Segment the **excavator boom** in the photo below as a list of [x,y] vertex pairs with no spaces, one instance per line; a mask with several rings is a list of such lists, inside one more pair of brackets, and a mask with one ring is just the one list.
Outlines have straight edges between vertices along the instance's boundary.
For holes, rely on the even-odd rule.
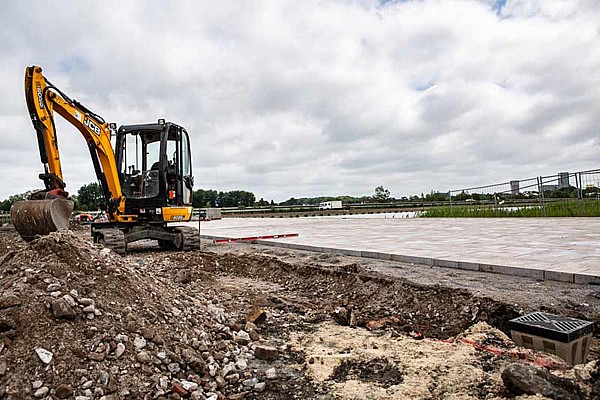
[[31,66],[25,70],[25,94],[28,110],[37,136],[40,158],[45,171],[38,176],[44,183],[45,189],[34,194],[31,201],[16,202],[11,209],[11,216],[14,226],[24,239],[30,240],[37,234],[42,235],[68,226],[68,220],[73,208],[73,203],[65,198],[69,195],[64,191],[66,184],[64,183],[54,118],[55,111],[80,131],[87,143],[98,180],[101,185],[109,217],[114,221],[119,213],[124,213],[124,202],[113,150],[111,143],[111,126],[101,117],[94,113],[78,102],[69,98],[43,76],[41,67]]

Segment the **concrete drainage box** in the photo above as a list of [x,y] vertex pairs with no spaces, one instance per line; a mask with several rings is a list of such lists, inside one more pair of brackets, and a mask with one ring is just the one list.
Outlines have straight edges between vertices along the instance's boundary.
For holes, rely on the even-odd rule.
[[512,339],[519,346],[554,354],[562,358],[572,365],[584,363],[587,357],[594,328],[594,322],[540,312],[535,312],[508,321]]

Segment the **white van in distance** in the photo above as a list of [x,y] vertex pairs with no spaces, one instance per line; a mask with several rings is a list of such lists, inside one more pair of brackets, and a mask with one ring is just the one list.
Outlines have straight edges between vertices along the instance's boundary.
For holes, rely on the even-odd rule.
[[342,202],[340,201],[330,201],[326,202],[323,202],[319,203],[319,208],[320,210],[335,209],[341,209],[342,207]]

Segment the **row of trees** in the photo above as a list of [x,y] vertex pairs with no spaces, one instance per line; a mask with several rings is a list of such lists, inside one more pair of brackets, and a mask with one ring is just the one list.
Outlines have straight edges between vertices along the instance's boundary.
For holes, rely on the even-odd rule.
[[[276,204],[272,199],[268,201],[262,198],[257,201],[255,196],[252,192],[241,190],[223,191],[199,189],[193,192],[193,207],[199,208],[210,207],[264,207],[278,205],[284,206],[307,205],[317,206],[322,202],[338,200],[345,204],[376,203],[382,203],[400,201],[406,201],[433,200],[433,193],[424,197],[413,196],[406,198],[396,199],[390,196],[390,191],[381,186],[377,186],[372,196],[355,197],[351,196],[326,196],[307,198],[292,198]],[[76,210],[87,211],[97,210],[100,203],[104,200],[101,188],[98,183],[93,182],[82,186],[75,195],[69,197],[74,201]],[[0,210],[8,211],[13,202],[29,198],[30,192],[14,195],[5,200],[0,202]],[[441,194],[434,195],[447,196]]]
[[[193,206],[197,208],[212,207],[264,207],[278,205],[285,206],[312,205],[316,206],[322,202],[339,200],[346,204],[408,202],[434,202],[451,200],[448,193],[432,192],[426,195],[422,194],[397,199],[392,197],[389,190],[381,186],[377,186],[372,196],[353,197],[349,196],[329,196],[297,198],[292,198],[276,204],[273,200],[267,201],[262,198],[257,201],[255,196],[252,192],[241,190],[223,191],[199,189],[193,192]],[[97,210],[104,198],[99,184],[94,182],[82,186],[75,195],[70,197],[75,203],[75,209],[85,211]],[[578,197],[577,188],[571,186],[565,188],[544,192],[545,198],[574,198]],[[470,199],[478,201],[493,200],[493,194],[466,193],[462,192],[451,197],[453,201],[464,201]],[[28,199],[31,191],[20,194],[15,194],[0,202],[0,211],[8,211],[15,201]],[[532,197],[537,197],[537,193],[519,193],[517,194],[499,194],[498,198],[526,199]],[[600,189],[595,187],[583,189],[583,197],[600,196]]]
[[31,193],[31,191],[27,192],[13,195],[6,199],[2,201],[0,201],[0,211],[9,211],[13,203],[17,201],[24,200],[28,199]]
[[[251,207],[256,205],[256,198],[254,194],[250,192],[242,190],[235,190],[227,192],[212,190],[199,189],[193,192],[193,206],[198,208],[209,207]],[[265,202],[262,198],[261,202]]]
[[[96,183],[91,183],[81,187],[76,195],[69,196],[70,200],[74,201],[75,205],[75,210],[97,210],[100,203],[104,198],[100,186]],[[28,200],[33,191],[27,191],[27,192],[10,196],[6,199],[0,202],[0,211],[9,211],[14,202],[22,200]]]
[[[257,203],[254,193],[242,190],[235,190],[226,192],[222,191],[199,189],[193,193],[193,206],[198,208],[207,207],[246,207],[276,205],[273,201],[268,202],[261,198]],[[75,210],[84,211],[93,211],[98,210],[100,203],[104,202],[104,197],[100,185],[94,182],[81,186],[76,195],[68,197],[75,202]],[[30,191],[20,194],[15,194],[0,202],[0,211],[9,211],[14,202],[28,199],[32,192]]]

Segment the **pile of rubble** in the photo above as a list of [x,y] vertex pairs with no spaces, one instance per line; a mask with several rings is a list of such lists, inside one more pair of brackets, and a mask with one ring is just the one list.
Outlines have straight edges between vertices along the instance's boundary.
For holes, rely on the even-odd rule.
[[356,263],[324,265],[317,261],[286,261],[253,253],[151,251],[153,244],[122,257],[89,241],[87,235],[65,231],[52,234],[26,244],[10,231],[0,234],[0,399],[199,399],[224,400],[228,399],[433,398],[555,398],[586,399],[600,397],[600,360],[572,368],[555,357],[516,347],[506,335],[508,319],[523,312],[516,305],[474,295],[467,290],[420,284],[371,272]]
[[197,290],[192,297],[179,282],[152,274],[150,270],[67,232],[57,232],[5,253],[0,260],[0,398],[14,399],[33,398],[117,399],[122,398],[142,398],[243,399],[265,390],[267,378],[275,378],[275,370],[261,371],[248,366],[256,356],[269,360],[277,357],[277,350],[258,344],[259,337],[252,321],[243,325],[232,319],[218,301],[218,294],[208,287],[201,297]]

